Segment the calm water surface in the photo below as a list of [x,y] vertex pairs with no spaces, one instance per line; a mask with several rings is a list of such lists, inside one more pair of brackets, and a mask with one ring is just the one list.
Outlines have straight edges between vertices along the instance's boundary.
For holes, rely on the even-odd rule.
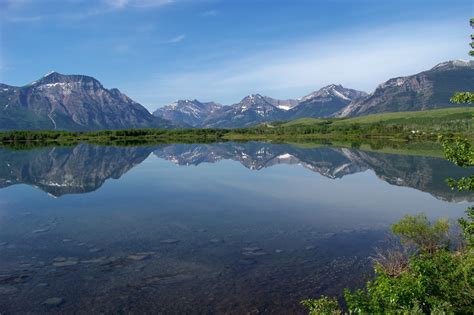
[[474,198],[473,194],[452,192],[445,184],[445,177],[466,175],[466,171],[438,158],[398,155],[329,147],[310,148],[252,142],[199,145],[166,145],[150,147],[106,147],[82,145],[72,148],[45,148],[26,151],[0,150],[0,313],[92,313],[148,312],[157,313],[230,313],[241,314],[273,313],[284,314],[305,312],[298,304],[302,298],[339,294],[342,288],[361,286],[371,274],[370,257],[376,247],[383,246],[389,225],[408,213],[424,212],[431,218],[443,217],[458,218]]

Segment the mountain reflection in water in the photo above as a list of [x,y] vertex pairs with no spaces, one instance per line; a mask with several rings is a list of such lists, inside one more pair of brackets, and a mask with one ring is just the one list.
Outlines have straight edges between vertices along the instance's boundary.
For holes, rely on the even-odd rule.
[[325,147],[306,148],[285,144],[273,144],[257,142],[249,142],[243,143],[227,142],[211,144],[177,144],[143,147],[118,147],[81,144],[74,147],[43,148],[26,151],[13,151],[6,149],[0,149],[0,188],[18,184],[26,184],[34,186],[56,197],[68,194],[87,193],[99,189],[108,178],[117,179],[134,167],[147,159],[152,152],[156,157],[168,160],[178,165],[199,165],[203,163],[213,163],[223,160],[237,161],[250,170],[259,170],[281,164],[300,165],[323,176],[333,179],[341,178],[347,175],[371,170],[381,179],[392,185],[409,187],[429,193],[438,199],[457,202],[464,201],[473,201],[473,193],[452,191],[446,184],[446,178],[466,176],[470,174],[468,170],[460,168],[441,158],[381,153],[348,148]]

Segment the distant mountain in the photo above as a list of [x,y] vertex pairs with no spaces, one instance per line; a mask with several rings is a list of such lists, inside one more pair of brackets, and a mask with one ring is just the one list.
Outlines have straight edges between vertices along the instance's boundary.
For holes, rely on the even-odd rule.
[[198,101],[181,100],[161,108],[153,113],[158,117],[169,120],[177,124],[187,124],[193,127],[220,128],[236,128],[249,126],[279,120],[287,120],[304,117],[328,117],[335,114],[352,101],[358,99],[363,96],[368,95],[364,92],[345,88],[340,85],[330,85],[299,99],[294,99],[280,100],[258,94],[253,94],[246,97],[236,104],[225,106],[211,102],[212,103],[202,103]]
[[154,116],[159,117],[175,122],[179,124],[183,124],[188,125],[192,127],[201,127],[203,123],[206,118],[222,108],[222,105],[214,102],[209,102],[203,103],[196,100],[179,100],[173,103],[158,109],[153,113]]
[[410,76],[393,78],[379,85],[373,93],[351,103],[346,108],[342,109],[338,115],[342,117],[353,116],[358,116],[384,112],[412,111],[432,109],[454,106],[449,101],[454,92],[459,91],[472,91],[474,88],[474,61],[466,61],[456,60],[442,63],[429,70]]
[[99,81],[91,77],[82,75],[65,75],[55,72],[51,72],[40,79],[22,87],[16,87],[3,84],[0,85],[0,130],[20,129],[25,130],[46,129],[55,130],[88,130],[154,127],[168,128],[172,126],[171,122],[153,116],[141,105],[123,94],[117,89],[105,89]]
[[367,95],[365,92],[351,89],[344,88],[342,85],[337,85],[331,84],[300,99],[298,105],[289,110],[287,114],[289,119],[296,119],[306,117],[311,117],[315,118],[322,117],[329,117],[334,115],[349,104]]
[[229,106],[225,106],[211,114],[204,120],[203,124],[205,127],[216,128],[233,128],[244,127],[261,123],[284,119],[286,111],[279,108],[269,102],[267,98],[259,94],[253,94],[248,96],[247,96],[238,103]]

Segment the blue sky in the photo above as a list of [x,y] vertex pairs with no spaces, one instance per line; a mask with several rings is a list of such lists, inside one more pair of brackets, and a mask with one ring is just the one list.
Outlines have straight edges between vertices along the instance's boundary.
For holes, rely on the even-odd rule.
[[323,1],[295,0],[85,0],[0,0],[0,82],[13,85],[24,85],[52,70],[67,74],[88,74],[98,79],[108,88],[116,87],[151,110],[180,98],[196,98],[203,101],[213,100],[225,104],[237,102],[247,94],[260,93],[278,98],[292,98],[302,96],[325,85],[336,83],[370,92],[380,83],[391,77],[416,73],[448,59],[468,59],[467,53],[470,33],[469,18],[474,16],[474,2],[470,0],[437,1],[433,0],[368,1],[328,0]]

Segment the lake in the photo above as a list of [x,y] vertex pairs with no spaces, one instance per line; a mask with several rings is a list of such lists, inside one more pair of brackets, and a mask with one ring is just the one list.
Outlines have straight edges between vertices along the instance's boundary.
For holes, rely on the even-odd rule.
[[299,304],[300,300],[321,295],[339,295],[344,287],[361,287],[372,274],[370,257],[376,248],[386,245],[389,226],[405,215],[423,212],[433,219],[441,217],[458,218],[474,199],[472,192],[452,192],[444,181],[449,176],[460,177],[471,173],[440,158],[411,155],[389,154],[352,148],[274,144],[254,142],[240,143],[227,142],[212,144],[183,144],[130,147],[107,147],[82,144],[75,147],[53,147],[24,150],[0,149],[0,313],[78,313],[211,313],[248,314],[268,313],[285,314],[306,312]]

